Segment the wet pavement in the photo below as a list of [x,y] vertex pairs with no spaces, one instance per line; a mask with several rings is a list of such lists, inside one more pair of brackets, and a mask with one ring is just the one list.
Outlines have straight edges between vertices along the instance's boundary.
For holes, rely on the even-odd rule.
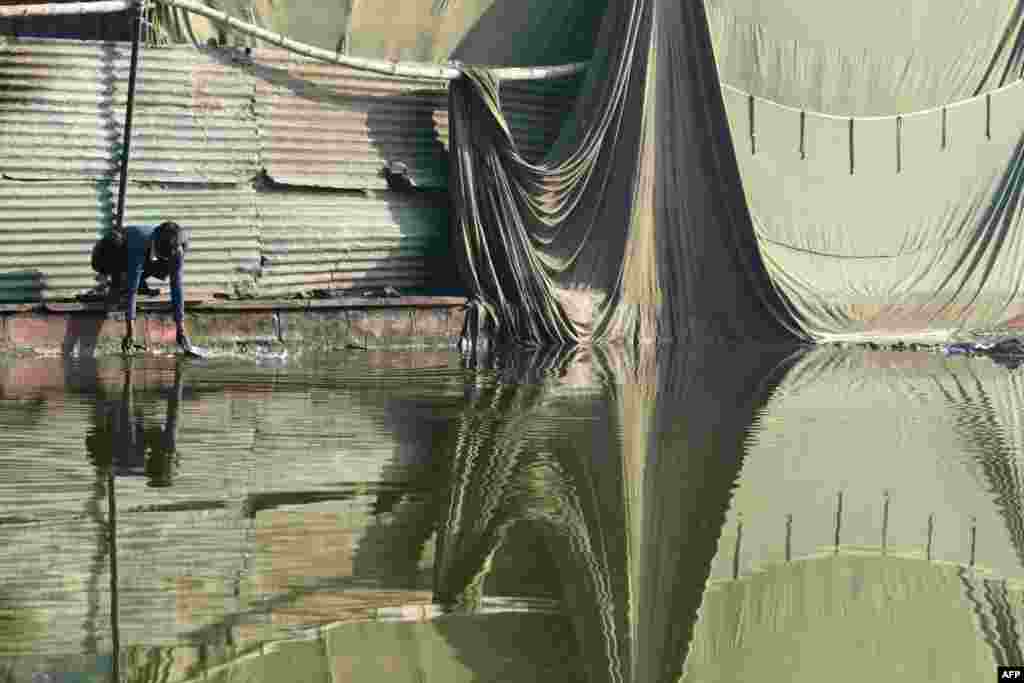
[[363,352],[281,359],[156,357],[91,359],[23,358],[0,361],[0,682],[163,681],[563,681],[632,683],[856,680],[989,681],[999,664],[1022,664],[1020,620],[1024,615],[1023,375],[982,358],[858,349],[686,348],[520,352],[472,358],[449,352]]

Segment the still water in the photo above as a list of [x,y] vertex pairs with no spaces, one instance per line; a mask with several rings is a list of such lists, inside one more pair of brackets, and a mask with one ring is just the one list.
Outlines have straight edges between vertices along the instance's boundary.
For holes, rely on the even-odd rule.
[[771,681],[977,681],[993,679],[997,664],[1022,664],[1024,513],[1022,483],[1024,376],[984,359],[860,350],[693,347],[637,351],[616,349],[521,353],[473,359],[453,353],[352,353],[268,363],[246,358],[14,359],[0,363],[0,682],[312,681],[665,683]]

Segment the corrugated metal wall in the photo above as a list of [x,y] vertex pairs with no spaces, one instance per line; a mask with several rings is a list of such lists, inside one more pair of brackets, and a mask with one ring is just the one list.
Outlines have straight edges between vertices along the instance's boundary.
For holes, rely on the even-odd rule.
[[[309,289],[357,289],[390,285],[413,292],[451,285],[452,264],[448,250],[446,83],[436,81],[382,77],[301,59],[280,50],[258,49],[250,52],[177,46],[144,49],[140,65],[126,211],[127,223],[176,220],[192,230],[194,248],[185,267],[188,299],[222,295],[286,295]],[[124,44],[0,37],[0,302],[67,300],[96,284],[88,259],[93,242],[112,225],[127,87],[129,47]],[[516,138],[526,157],[539,159],[555,138],[580,82],[575,78],[553,83],[506,84],[501,94]],[[415,184],[437,193],[374,192],[388,188],[381,171],[386,161],[404,161]]]
[[[116,43],[85,43],[74,41],[19,41],[7,39],[0,44],[0,173],[11,179],[95,179],[113,176],[119,165],[126,99],[130,46]],[[213,53],[182,49],[145,49],[139,74],[132,144],[131,179],[183,182],[240,182],[250,180],[258,171],[258,135],[253,103],[253,79],[240,68],[216,62]]]
[[260,291],[271,294],[286,293],[305,286],[327,289],[343,289],[391,285],[400,288],[414,288],[425,282],[440,280],[446,265],[448,210],[443,196],[378,193],[363,197],[341,194],[286,191],[257,193],[264,256],[268,262],[260,280]]
[[[116,184],[106,181],[82,183],[23,183],[2,180],[0,190],[0,302],[32,302],[70,298],[96,284],[95,274],[90,267],[90,254],[93,244],[111,223],[116,203]],[[179,185],[147,186],[132,185],[126,205],[126,223],[155,223],[169,215],[191,229],[192,244],[185,272],[189,299],[200,298],[220,292],[252,291],[252,268],[260,260],[258,228],[253,188],[242,186],[215,187]]]
[[[446,82],[402,78],[386,78],[340,66],[311,61],[281,52],[256,50],[257,112],[262,128],[262,161],[269,176],[279,183],[324,187],[382,189],[388,187],[380,171],[386,161],[404,161],[415,184],[425,188],[447,188],[448,179],[447,153],[449,140]],[[556,138],[563,120],[571,107],[580,84],[579,76],[548,82],[512,82],[502,85],[501,98],[515,139],[525,157],[538,160]]]
[[268,175],[279,183],[325,187],[387,189],[381,170],[385,162],[395,160],[406,162],[411,177],[419,186],[444,189],[447,185],[446,145],[447,141],[446,89],[444,82],[398,78],[384,78],[344,67],[297,59],[286,53],[257,50],[255,57],[257,74],[257,111],[262,127],[262,160]]

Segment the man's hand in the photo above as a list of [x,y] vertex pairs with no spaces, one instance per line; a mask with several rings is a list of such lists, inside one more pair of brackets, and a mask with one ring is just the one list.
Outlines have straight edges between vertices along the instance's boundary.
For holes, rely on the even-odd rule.
[[147,347],[143,344],[136,344],[132,335],[125,335],[122,341],[121,349],[124,354],[129,354],[138,351],[145,351]]

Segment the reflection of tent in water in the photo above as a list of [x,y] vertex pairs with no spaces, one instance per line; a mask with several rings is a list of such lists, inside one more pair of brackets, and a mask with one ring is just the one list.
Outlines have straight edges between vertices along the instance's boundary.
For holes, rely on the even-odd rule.
[[943,681],[985,680],[1000,665],[1020,665],[1024,592],[1019,588],[1008,589],[1003,582],[979,578],[963,568],[916,559],[844,554],[793,561],[736,581],[712,584],[706,592],[686,669],[684,683],[728,681],[838,681],[893,680],[902,673],[914,680]]
[[678,676],[728,500],[742,457],[742,445],[753,414],[769,393],[771,372],[785,356],[780,351],[736,355],[727,361],[705,349],[646,351],[636,356],[615,348],[552,356],[531,372],[507,370],[512,381],[481,387],[450,439],[454,460],[435,560],[435,599],[461,613],[473,613],[481,606],[490,568],[512,529],[523,524],[539,533],[556,564],[560,597],[572,623],[583,681],[669,681]]
[[[786,541],[785,516],[792,515],[790,546],[795,558],[834,544],[836,533],[837,492],[843,491],[839,541],[842,546],[885,547],[896,552],[929,552],[934,559],[970,563],[973,527],[976,531],[976,563],[1006,576],[1024,576],[1024,540],[1021,523],[1024,494],[1020,472],[1021,444],[1020,408],[1024,393],[1020,377],[984,359],[948,358],[932,354],[909,354],[822,349],[804,355],[787,374],[761,416],[758,433],[743,468],[727,528],[730,535],[743,514],[743,555],[753,565],[783,559]],[[715,566],[715,576],[729,576],[731,559],[722,554]],[[929,516],[934,528],[929,539]],[[886,514],[885,494],[891,503]]]
[[[565,608],[571,617],[587,681],[676,681],[688,661],[685,681],[750,681],[777,666],[779,681],[789,669],[813,679],[830,675],[837,663],[872,656],[876,672],[934,671],[933,680],[967,680],[988,674],[996,664],[1020,664],[1024,594],[1013,584],[961,566],[893,554],[911,541],[924,552],[927,504],[941,503],[935,555],[963,551],[962,564],[968,564],[969,529],[949,518],[960,503],[976,513],[983,543],[978,556],[1019,577],[1015,520],[1021,493],[1013,481],[1017,446],[970,451],[964,461],[949,462],[965,439],[1016,433],[1016,402],[1021,393],[1016,377],[986,361],[919,356],[817,352],[800,359],[783,374],[780,355],[735,353],[727,358],[701,350],[626,355],[616,350],[593,352],[612,389],[619,417],[582,412],[590,418],[565,421],[558,391],[546,396],[521,424],[489,423],[479,415],[460,432],[455,491],[437,555],[437,597],[452,604],[472,607],[488,558],[501,551],[501,530],[511,523],[538,524],[558,564]],[[815,450],[827,471],[844,463],[875,483],[908,473],[913,492],[925,492],[919,502],[896,486],[888,554],[841,552],[777,565],[743,579],[706,584],[716,552],[732,562],[734,546],[718,539],[738,475],[740,511],[754,499],[781,507],[802,502],[801,480],[814,487],[830,477],[784,465],[769,457],[770,440],[801,433],[800,414],[811,418],[802,438],[814,440],[830,432],[833,451]],[[881,516],[864,515],[855,501],[846,511],[843,544],[879,545]],[[766,540],[764,513],[748,510],[744,557],[783,545],[783,513]],[[922,468],[926,442],[931,449],[945,443],[948,472],[937,489]],[[794,488],[778,492],[750,479],[751,467],[760,463],[781,478],[797,474]],[[832,523],[832,490],[824,493],[824,506],[795,517],[804,548],[811,516]],[[864,461],[872,449],[893,460],[893,441],[908,467],[873,468]],[[545,480],[546,500],[528,498],[529,481]],[[620,439],[612,440],[597,426],[603,422],[618,423]],[[527,425],[561,415],[564,419],[538,427],[536,439]],[[883,410],[903,426],[894,428],[875,419]],[[969,476],[970,466],[984,461],[980,480]],[[943,421],[952,433],[927,434]],[[833,538],[829,527],[815,545],[824,546]],[[984,413],[990,423],[964,430]],[[907,523],[918,503],[925,514]],[[758,439],[746,436],[756,417]],[[867,668],[845,667],[861,679]],[[827,417],[811,407],[837,408]],[[850,497],[864,490],[848,482]],[[781,436],[773,428],[778,422],[787,425]],[[914,403],[900,411],[898,398]],[[780,452],[801,450],[788,442]]]

